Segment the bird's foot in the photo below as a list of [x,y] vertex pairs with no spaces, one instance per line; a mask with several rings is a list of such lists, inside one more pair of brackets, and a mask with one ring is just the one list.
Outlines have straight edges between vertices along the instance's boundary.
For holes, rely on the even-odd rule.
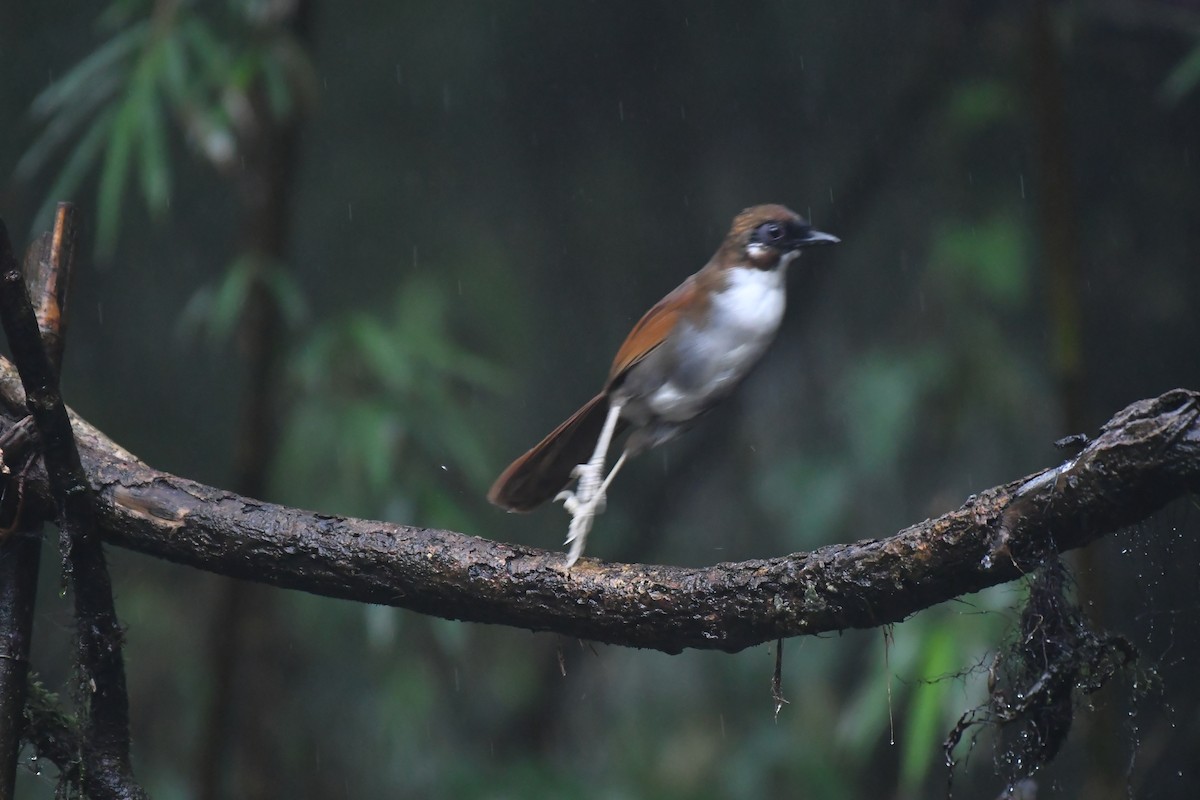
[[[576,508],[580,507],[581,501],[582,487],[580,483],[577,483],[576,490],[564,489],[553,498],[553,502],[562,502],[565,510],[569,513],[573,515]],[[578,480],[581,476],[582,472],[586,469],[586,465],[581,464],[575,466],[570,475],[571,479]]]
[[575,465],[570,476],[577,481],[575,490],[565,489],[559,492],[554,498],[554,502],[562,502],[565,510],[574,516],[577,510],[592,506],[595,513],[603,512],[605,503],[605,493],[600,491],[603,462],[596,464],[591,463]]
[[582,552],[587,536],[591,529],[595,516],[603,512],[606,504],[606,494],[603,488],[601,478],[603,463],[578,464],[572,472],[572,477],[577,479],[575,490],[564,490],[555,497],[555,501],[563,501],[564,509],[572,515],[568,535],[564,543],[571,545],[566,566],[570,567],[577,561]]

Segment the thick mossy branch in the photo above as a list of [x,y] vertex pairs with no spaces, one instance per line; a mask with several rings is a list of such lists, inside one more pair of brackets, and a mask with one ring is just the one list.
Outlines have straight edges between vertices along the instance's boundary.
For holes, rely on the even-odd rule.
[[[961,509],[890,535],[777,558],[692,568],[606,563],[584,558],[568,572],[561,553],[495,542],[458,533],[331,516],[265,503],[153,470],[75,417],[75,427],[86,471],[96,492],[98,519],[104,540],[130,549],[221,574],[336,597],[401,607],[445,618],[500,624],[676,653],[686,647],[734,651],[777,638],[893,623],[932,605],[1015,578],[1044,555],[1079,547],[1146,517],[1171,500],[1200,489],[1200,392],[1176,390],[1136,403],[1116,415],[1078,455],[1057,468],[970,496]],[[0,364],[0,401],[19,409],[20,399],[9,364]],[[34,475],[30,484],[44,496],[45,476]]]

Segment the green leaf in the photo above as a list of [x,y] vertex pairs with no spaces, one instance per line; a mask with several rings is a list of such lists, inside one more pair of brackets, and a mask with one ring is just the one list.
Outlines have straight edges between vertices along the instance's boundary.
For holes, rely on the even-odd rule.
[[180,34],[189,46],[189,50],[198,57],[200,70],[199,76],[205,82],[215,86],[220,86],[226,82],[224,76],[228,73],[231,57],[228,49],[212,32],[208,24],[202,18],[191,16],[180,26]]
[[102,27],[113,29],[123,28],[129,24],[129,20],[139,17],[144,17],[149,15],[153,9],[153,0],[114,0],[98,19],[98,24]]
[[215,293],[208,323],[209,337],[215,343],[227,341],[231,338],[241,319],[243,309],[248,299],[252,278],[256,268],[253,257],[244,256],[234,260],[226,271]]
[[284,120],[294,112],[295,105],[293,97],[293,91],[285,65],[270,53],[264,53],[259,62],[259,69],[272,117],[276,120]]
[[115,73],[98,78],[90,93],[67,105],[51,116],[42,133],[22,156],[16,165],[15,174],[19,180],[28,180],[42,168],[54,154],[71,139],[88,120],[93,119],[84,135],[90,134],[98,122],[104,108],[116,94],[125,77]]
[[955,289],[979,293],[991,301],[1008,308],[1018,308],[1025,302],[1028,292],[1029,275],[1024,228],[1011,216],[998,214],[979,222],[957,222],[941,230],[935,240],[930,257],[931,270],[947,279]]
[[149,23],[144,21],[133,25],[126,30],[119,32],[40,93],[33,102],[31,109],[35,116],[47,117],[63,108],[85,99],[93,93],[98,82],[124,72],[123,62],[144,45]]
[[283,263],[273,263],[262,277],[275,302],[278,306],[285,325],[292,329],[298,327],[308,315],[307,305],[303,292],[290,269]]
[[35,216],[36,231],[49,226],[49,218],[57,202],[72,196],[88,171],[92,168],[109,136],[109,132],[116,112],[115,108],[108,108],[101,113],[85,135],[76,145],[59,174],[54,181],[45,200]]
[[108,140],[108,146],[100,177],[97,216],[97,251],[104,256],[111,256],[114,250],[121,217],[121,208],[125,185],[129,174],[131,155],[137,139],[139,108],[128,93],[116,112]]
[[759,501],[781,524],[789,537],[789,545],[797,548],[813,546],[833,538],[839,524],[845,519],[853,477],[843,460],[824,459],[809,454],[781,459],[768,466],[761,478],[753,482]]
[[992,80],[978,80],[959,87],[951,94],[946,113],[947,122],[950,126],[969,133],[987,128],[1014,116],[1020,105],[1018,98],[1010,86],[1003,82]]
[[171,173],[164,121],[160,104],[156,100],[152,100],[142,117],[143,122],[140,153],[140,173],[143,196],[149,209],[156,217],[160,217],[169,205],[171,190]]
[[373,492],[380,492],[396,482],[393,473],[393,459],[394,449],[400,437],[400,430],[393,415],[375,405],[364,403],[354,403],[346,410],[344,430],[349,434],[343,439],[343,446],[348,446],[347,460],[361,466],[368,486]]
[[1165,80],[1159,92],[1159,99],[1166,104],[1173,106],[1177,104],[1200,84],[1200,45],[1196,45],[1171,72]]
[[180,316],[180,332],[185,336],[205,335],[211,345],[222,344],[231,338],[240,320],[256,265],[253,257],[243,256],[232,261],[215,284],[203,287],[192,295]]
[[175,31],[163,44],[163,52],[160,81],[167,99],[178,109],[191,102],[196,93],[192,86],[199,82],[193,80],[193,72],[189,67],[189,55],[187,38],[181,30],[194,22],[190,19],[181,23],[181,29]]
[[922,350],[915,350],[905,358],[890,352],[876,352],[862,358],[847,376],[843,395],[849,418],[853,421],[847,431],[856,461],[866,470],[878,473],[895,467],[910,438],[921,415],[915,412],[921,401],[938,375],[946,370],[945,356],[937,347],[929,347]]
[[348,340],[355,356],[360,359],[368,374],[378,383],[400,393],[408,390],[415,380],[415,364],[397,346],[398,341],[393,333],[375,319],[364,314],[358,314],[351,319],[347,328]]
[[483,449],[475,432],[459,410],[459,405],[444,393],[442,386],[431,386],[424,408],[414,414],[412,433],[428,456],[433,468],[443,470],[453,465],[474,481],[482,482],[489,474],[487,454]]
[[946,678],[957,669],[957,649],[950,626],[936,626],[930,630],[925,642],[922,674],[925,680],[913,688],[910,698],[904,736],[901,743],[900,784],[907,796],[913,796],[936,762],[942,739],[947,696],[958,684]]

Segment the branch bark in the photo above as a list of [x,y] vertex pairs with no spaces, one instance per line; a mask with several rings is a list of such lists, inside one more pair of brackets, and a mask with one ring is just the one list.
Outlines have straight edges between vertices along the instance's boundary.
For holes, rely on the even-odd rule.
[[[1200,392],[1181,389],[1132,404],[1108,421],[1097,438],[1064,464],[969,497],[960,509],[883,538],[833,545],[808,553],[697,568],[607,563],[585,558],[569,571],[562,568],[564,554],[486,540],[459,533],[332,516],[262,502],[151,469],[76,416],[74,423],[84,465],[96,494],[98,523],[106,541],[147,554],[229,576],[346,599],[395,606],[450,619],[500,624],[673,653],[689,648],[736,651],[777,638],[875,626],[898,621],[935,604],[1015,578],[1049,554],[1077,548],[1149,516],[1175,498],[1200,490]],[[19,385],[10,364],[0,361],[0,403],[20,409]],[[33,474],[29,483],[39,497],[48,498],[44,475]]]
[[[25,717],[33,624],[42,543],[40,518],[22,513],[22,471],[31,451],[27,430],[14,430],[0,439],[0,460],[6,472],[0,476],[0,523],[5,529],[0,532],[0,799],[13,797]],[[64,345],[67,294],[74,262],[78,218],[71,203],[59,203],[53,229],[35,240],[26,251],[24,271],[36,303],[35,314],[43,345],[54,368],[60,369]],[[0,275],[16,272],[17,266],[4,222],[0,219]]]
[[[9,800],[14,794],[26,702],[30,647],[40,554],[40,523],[30,525],[21,513],[21,503],[10,500],[19,490],[19,478],[11,474],[0,475],[0,488],[3,492],[4,531],[0,532],[0,799]],[[15,257],[5,224],[0,219],[0,274],[16,269]],[[6,452],[12,449],[9,435],[0,437],[0,464],[6,464]]]
[[[44,277],[49,297],[40,322],[30,300],[24,276],[12,263],[5,263],[0,279],[0,319],[27,398],[24,405],[38,430],[46,478],[47,499],[55,511],[43,515],[58,519],[64,572],[73,587],[81,691],[87,698],[87,712],[84,716],[83,756],[93,797],[142,798],[145,792],[133,781],[129,752],[129,716],[121,646],[122,634],[115,612],[110,581],[97,525],[95,502],[79,455],[67,410],[60,395],[56,359],[61,359],[63,341],[60,335],[43,342],[44,326],[60,332],[67,285],[54,279],[59,272],[57,265],[47,265]],[[70,207],[60,206],[54,241],[60,255],[72,255],[74,246],[64,249],[64,221],[72,218]]]

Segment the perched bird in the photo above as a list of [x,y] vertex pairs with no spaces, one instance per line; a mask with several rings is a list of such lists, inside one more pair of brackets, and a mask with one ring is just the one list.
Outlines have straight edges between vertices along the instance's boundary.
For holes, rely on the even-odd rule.
[[[603,511],[607,488],[628,457],[672,439],[728,394],[744,379],[775,337],[785,309],[785,268],[807,246],[838,243],[839,238],[817,230],[796,213],[780,205],[759,205],[744,210],[734,219],[729,233],[707,265],[653,306],[635,325],[617,353],[602,391],[502,472],[488,493],[489,501],[511,511],[528,511],[550,499],[561,500],[572,517],[566,542],[571,545],[566,567],[577,562],[596,513]],[[602,474],[611,440],[629,430],[624,449],[606,477]],[[578,479],[574,490],[564,488],[574,479]]]

